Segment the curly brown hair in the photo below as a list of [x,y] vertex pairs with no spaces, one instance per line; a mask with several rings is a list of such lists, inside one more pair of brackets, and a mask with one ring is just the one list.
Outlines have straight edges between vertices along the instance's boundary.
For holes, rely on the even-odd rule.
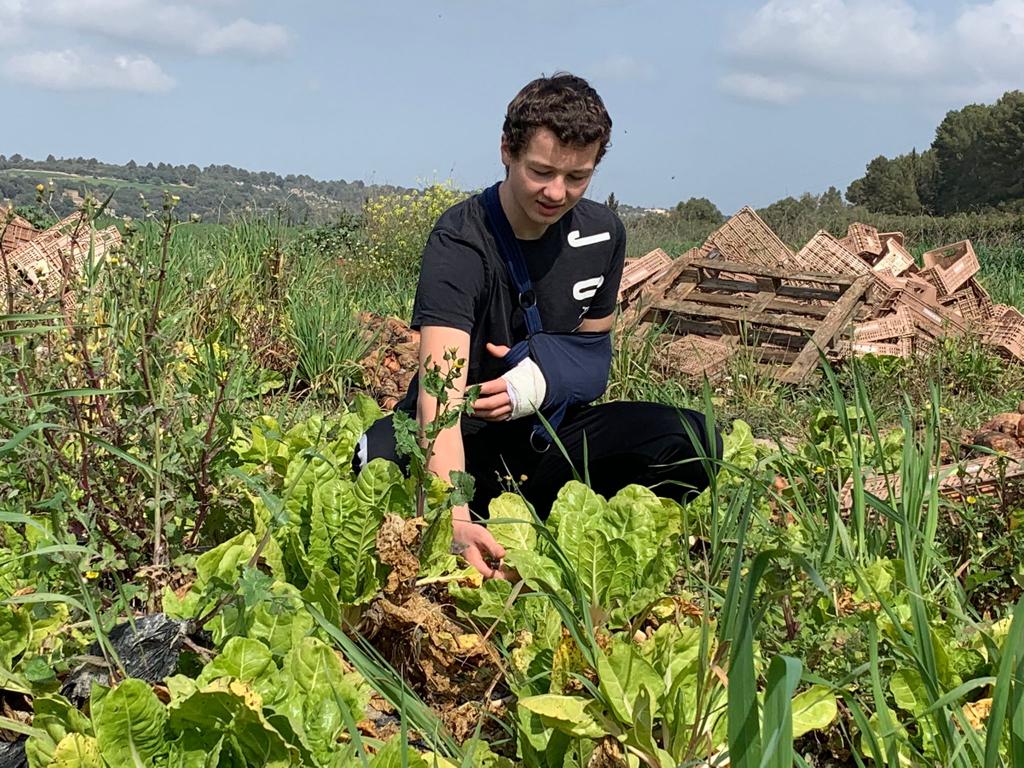
[[510,154],[517,158],[526,148],[537,129],[546,127],[564,144],[579,148],[600,141],[596,161],[600,162],[610,144],[612,122],[601,98],[585,79],[566,72],[557,72],[551,76],[538,78],[527,84],[508,105],[502,131]]

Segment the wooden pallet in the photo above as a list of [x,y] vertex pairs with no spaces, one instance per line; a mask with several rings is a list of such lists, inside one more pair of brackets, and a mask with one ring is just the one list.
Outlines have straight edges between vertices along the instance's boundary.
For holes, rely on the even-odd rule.
[[[759,363],[771,366],[772,373],[783,383],[800,383],[819,364],[819,353],[830,349],[864,304],[864,296],[872,282],[872,276],[827,275],[812,273],[792,273],[782,269],[703,258],[691,252],[675,261],[665,273],[646,287],[624,320],[626,326],[652,323],[677,336],[695,334],[716,339],[724,343],[748,347]],[[743,279],[737,279],[737,269],[742,269]]]

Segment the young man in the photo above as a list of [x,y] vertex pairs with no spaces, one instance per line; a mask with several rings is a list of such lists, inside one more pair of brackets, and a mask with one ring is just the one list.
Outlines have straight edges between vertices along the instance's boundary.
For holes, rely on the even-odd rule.
[[[594,406],[564,398],[556,432],[573,465],[542,436],[534,413],[564,387],[564,378],[580,377],[591,391],[603,392],[610,368],[610,333],[625,254],[625,228],[611,209],[583,197],[610,140],[611,121],[599,95],[581,78],[563,73],[529,82],[508,106],[499,149],[507,177],[497,186],[452,207],[441,216],[426,244],[411,325],[421,331],[420,364],[442,361],[445,351],[454,347],[467,362],[457,382],[455,397],[460,397],[469,383],[482,385],[471,416],[439,436],[429,468],[445,480],[452,470],[468,471],[477,481],[473,510],[485,518],[488,502],[514,482],[542,516],[546,515],[559,489],[587,464],[593,489],[607,497],[631,482],[657,487],[657,493],[685,501],[709,484],[702,456],[721,456],[721,437],[707,432],[702,414],[650,403],[613,402]],[[468,562],[488,578],[505,578],[505,571],[491,564],[505,555],[486,527],[473,521],[468,506],[454,510],[454,537]],[[529,356],[512,366],[504,359],[519,341],[534,337],[530,316],[536,306],[545,337],[569,344],[541,362]],[[356,460],[357,467],[377,456],[395,460],[392,420],[386,417],[369,429]],[[436,400],[414,383],[400,407],[425,423],[435,414]],[[575,341],[605,345],[597,363],[586,363],[591,370],[573,370],[564,359],[594,360],[593,355],[576,357]],[[517,247],[529,276],[529,291],[520,290],[509,268],[507,252]],[[500,225],[515,244],[502,250]]]

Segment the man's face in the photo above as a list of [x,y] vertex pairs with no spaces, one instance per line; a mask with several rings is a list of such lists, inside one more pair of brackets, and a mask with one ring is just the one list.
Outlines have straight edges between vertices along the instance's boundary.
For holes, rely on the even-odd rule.
[[540,236],[544,230],[571,209],[585,193],[593,174],[599,149],[599,141],[579,148],[561,143],[550,129],[540,128],[534,134],[526,147],[518,157],[512,157],[503,138],[501,148],[502,162],[510,169],[506,181],[515,209],[508,216],[518,236],[529,235]]

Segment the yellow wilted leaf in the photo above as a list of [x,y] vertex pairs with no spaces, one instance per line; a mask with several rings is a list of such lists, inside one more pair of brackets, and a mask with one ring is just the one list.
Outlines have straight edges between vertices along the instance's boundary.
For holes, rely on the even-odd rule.
[[973,702],[969,702],[964,704],[962,709],[965,716],[970,725],[976,730],[982,729],[990,714],[993,702],[992,698],[986,698]]

